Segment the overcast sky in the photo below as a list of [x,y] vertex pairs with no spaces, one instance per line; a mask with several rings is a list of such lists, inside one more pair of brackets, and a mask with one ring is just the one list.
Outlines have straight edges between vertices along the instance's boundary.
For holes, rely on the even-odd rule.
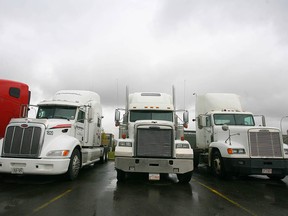
[[[130,92],[155,91],[171,93],[172,85],[176,86],[177,108],[187,108],[190,113],[190,128],[194,128],[193,124],[195,99],[193,93],[221,92],[240,94],[244,109],[253,113],[265,115],[268,125],[280,127],[280,119],[288,114],[288,1],[282,0],[135,0],[0,0],[0,78],[28,83],[32,92],[31,104],[36,104],[42,100],[51,98],[56,91],[64,89],[78,89],[95,91],[102,97],[104,131],[115,133],[114,118],[114,110],[118,107],[124,107],[125,85],[129,86]],[[284,118],[282,124],[285,135],[288,128],[288,118]]]

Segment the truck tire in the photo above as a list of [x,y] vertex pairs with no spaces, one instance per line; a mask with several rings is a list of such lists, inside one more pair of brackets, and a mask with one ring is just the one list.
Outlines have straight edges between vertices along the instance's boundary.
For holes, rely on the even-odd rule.
[[73,180],[76,179],[80,171],[81,165],[80,153],[78,149],[74,149],[74,151],[73,151],[71,156],[68,170],[66,174],[66,176],[69,180]]
[[199,164],[199,159],[200,153],[197,152],[197,154],[195,151],[193,161],[194,169],[197,169]]
[[126,173],[124,171],[117,169],[116,168],[117,176],[117,180],[120,182],[124,182],[126,177]]
[[108,158],[108,153],[106,149],[105,148],[103,154],[100,158],[100,163],[104,164],[102,163],[107,162]]
[[218,150],[217,150],[213,152],[212,157],[212,165],[211,163],[212,172],[214,175],[220,178],[224,178],[226,177],[225,168],[223,162],[223,160],[221,154]]
[[189,172],[181,174],[177,174],[177,176],[179,183],[184,184],[189,183],[192,177],[192,173],[194,172],[190,171],[192,172]]
[[105,155],[105,162],[109,161],[108,160],[108,150],[106,148]]

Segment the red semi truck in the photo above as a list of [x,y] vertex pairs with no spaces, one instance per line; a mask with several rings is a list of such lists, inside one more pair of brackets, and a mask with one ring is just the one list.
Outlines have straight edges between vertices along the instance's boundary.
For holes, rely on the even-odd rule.
[[28,113],[28,105],[30,101],[30,95],[29,86],[26,84],[20,82],[8,80],[0,79],[0,139],[2,139],[3,138],[5,133],[6,127],[12,118],[26,117]]

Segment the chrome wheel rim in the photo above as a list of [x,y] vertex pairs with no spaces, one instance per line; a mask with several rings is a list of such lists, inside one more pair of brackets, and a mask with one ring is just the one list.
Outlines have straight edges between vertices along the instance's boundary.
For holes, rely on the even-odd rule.
[[79,155],[75,155],[72,161],[72,171],[74,176],[76,176],[78,173],[80,169],[80,160],[78,156]]
[[217,175],[221,174],[221,162],[219,158],[218,157],[214,159],[214,170]]

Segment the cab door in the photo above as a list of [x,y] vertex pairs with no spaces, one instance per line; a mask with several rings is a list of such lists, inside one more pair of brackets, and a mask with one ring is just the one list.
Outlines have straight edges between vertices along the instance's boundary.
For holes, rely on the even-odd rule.
[[215,141],[214,140],[212,128],[211,123],[211,115],[207,115],[209,116],[206,116],[205,121],[206,119],[206,127],[204,127],[204,137],[206,145],[209,146],[211,142]]
[[196,140],[198,148],[207,149],[209,146],[212,141],[213,143],[213,133],[211,125],[211,116],[209,115],[199,115],[198,120],[198,125],[196,129]]
[[82,145],[84,144],[85,134],[85,110],[83,110],[80,108],[78,112],[76,124],[75,131],[75,137],[80,141]]

